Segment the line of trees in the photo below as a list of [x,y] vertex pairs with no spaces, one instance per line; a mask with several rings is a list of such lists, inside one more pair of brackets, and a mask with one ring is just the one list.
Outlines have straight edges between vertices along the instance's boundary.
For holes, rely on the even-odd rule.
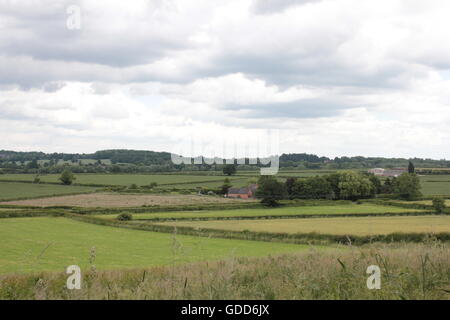
[[349,171],[344,171],[321,176],[317,176],[305,178],[288,178],[285,183],[282,183],[272,176],[263,176],[259,179],[258,186],[257,196],[265,204],[269,206],[276,206],[280,200],[287,199],[318,199],[341,200],[353,200],[373,198],[379,194],[391,194],[407,200],[414,200],[421,197],[420,187],[420,181],[418,177],[415,173],[404,173],[400,177],[391,179],[389,178],[383,183],[378,177],[372,174]]

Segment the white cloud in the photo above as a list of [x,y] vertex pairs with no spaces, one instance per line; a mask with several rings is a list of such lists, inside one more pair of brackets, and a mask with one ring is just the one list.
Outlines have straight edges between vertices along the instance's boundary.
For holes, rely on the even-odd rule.
[[[125,4],[120,1],[3,1],[0,6],[0,132],[5,139],[0,148],[54,151],[72,151],[85,152],[108,148],[135,148],[169,150],[174,143],[186,140],[193,132],[210,140],[219,139],[224,133],[235,138],[247,135],[254,130],[276,128],[282,130],[282,152],[312,152],[325,155],[415,156],[449,158],[450,89],[450,46],[447,35],[450,4],[446,1],[395,0],[381,3],[368,0],[278,1],[237,0],[226,1],[138,0]],[[65,28],[66,7],[70,4],[79,4],[82,10],[82,28],[78,32]]]

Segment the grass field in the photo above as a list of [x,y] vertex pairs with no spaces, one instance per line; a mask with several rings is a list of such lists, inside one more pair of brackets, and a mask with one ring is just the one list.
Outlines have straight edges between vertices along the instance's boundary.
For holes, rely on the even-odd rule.
[[[365,214],[388,213],[419,212],[423,212],[423,210],[418,210],[389,206],[384,206],[368,204],[357,205],[355,204],[349,204],[347,205],[315,206],[287,207],[270,209],[260,208],[262,209],[236,209],[232,210],[192,211],[171,212],[157,213],[146,213],[136,214],[133,216],[135,220],[144,219],[175,218],[203,218],[226,217],[253,217],[276,216],[305,215],[318,215],[349,214]],[[117,214],[112,215],[99,215],[98,217],[110,219],[116,218]]]
[[[432,200],[428,200],[414,201],[400,201],[399,200],[395,201],[395,202],[403,204],[413,204],[430,205],[431,207],[432,203]],[[450,206],[450,199],[446,199],[445,202],[446,206]]]
[[[184,175],[181,174],[177,175],[173,174],[163,175],[130,174],[129,174],[75,174],[76,178],[74,183],[79,184],[119,185],[128,186],[132,184],[135,184],[139,186],[148,185],[154,181],[160,185],[171,184],[195,183],[200,182],[217,182],[221,185],[226,176]],[[0,180],[27,181],[32,182],[36,175],[28,174],[4,174],[0,176]],[[40,178],[42,182],[59,182],[58,179],[61,176],[57,174],[51,174],[47,175],[41,175]],[[243,179],[236,177],[231,177],[231,180],[236,179]]]
[[[307,246],[261,242],[203,238],[133,230],[93,225],[64,218],[26,218],[16,219],[0,219],[0,243],[1,247],[0,264],[0,273],[51,271],[63,271],[68,266],[74,264],[78,265],[85,270],[90,266],[90,261],[95,257],[94,266],[99,269],[113,269],[145,267],[195,261],[208,261],[222,259],[234,256],[260,256],[301,251],[307,249]],[[96,249],[91,253],[92,247]]]
[[36,184],[5,182],[0,182],[0,201],[15,199],[29,198],[49,196],[90,192],[94,192],[97,188],[76,186],[52,185]]
[[450,175],[428,175],[426,176],[420,176],[420,179],[422,187],[422,192],[424,196],[441,195],[450,195]]
[[[218,188],[222,186],[224,182],[225,177],[223,177],[223,180],[212,182],[191,183],[187,184],[180,184],[162,185],[157,188],[162,189],[168,189],[166,188],[175,189],[194,189],[199,187],[204,188]],[[232,177],[231,179],[230,177],[231,183],[232,187],[244,187],[248,185],[249,178]]]
[[[450,274],[448,270],[450,263],[450,251],[448,246],[436,245],[417,245],[404,244],[398,245],[371,246],[349,250],[334,250],[306,251],[274,257],[269,257],[226,259],[220,262],[198,263],[147,269],[83,272],[82,290],[65,290],[67,276],[64,272],[53,273],[0,276],[0,299],[12,300],[35,299],[59,300],[66,299],[84,300],[88,299],[103,300],[156,300],[160,299],[183,300],[187,299],[198,300],[329,300],[403,300],[450,299]],[[369,265],[379,265],[381,273],[381,290],[368,290],[366,285],[368,277],[366,272]],[[173,317],[169,311],[169,318],[176,318],[175,311]]]
[[179,226],[186,226],[200,228],[241,231],[247,230],[258,232],[289,233],[312,233],[340,235],[384,235],[398,232],[407,233],[429,233],[450,232],[450,216],[399,216],[397,217],[382,217],[330,218],[324,219],[316,218],[296,219],[252,220],[203,221],[164,222],[156,224]]
[[171,195],[139,194],[98,193],[88,194],[64,196],[36,199],[13,201],[6,203],[11,205],[30,206],[44,207],[55,206],[63,206],[91,208],[101,207],[114,208],[150,206],[169,206],[184,205],[207,204],[215,204],[240,203],[245,203],[254,202],[250,200],[231,199],[222,197],[214,196],[182,195]]

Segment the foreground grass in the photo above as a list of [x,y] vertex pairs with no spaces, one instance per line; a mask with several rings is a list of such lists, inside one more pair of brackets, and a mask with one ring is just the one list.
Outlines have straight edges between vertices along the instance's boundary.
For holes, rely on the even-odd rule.
[[301,233],[312,233],[336,235],[353,235],[357,236],[376,235],[383,235],[395,233],[433,233],[450,232],[450,216],[403,216],[381,217],[357,217],[331,218],[323,219],[315,218],[293,219],[255,220],[237,220],[215,221],[190,221],[168,222],[160,222],[155,224],[170,226],[181,226],[198,228],[237,231],[242,231],[284,233],[292,234]]
[[[269,209],[262,208],[258,209],[246,209],[199,211],[190,211],[134,214],[134,219],[138,220],[159,219],[179,219],[198,218],[237,217],[253,217],[286,216],[317,215],[369,214],[396,213],[416,212],[419,213],[425,211],[398,207],[367,204],[347,204],[345,205],[319,206],[285,207],[281,208]],[[99,215],[97,217],[109,219],[115,219],[117,214]]]
[[51,196],[71,194],[91,192],[95,192],[96,188],[89,187],[57,185],[35,184],[7,182],[0,182],[0,201],[19,199],[33,198],[38,197]]
[[[311,250],[303,253],[261,258],[230,258],[220,262],[191,264],[121,271],[91,271],[83,273],[82,290],[69,291],[65,287],[67,276],[63,272],[41,274],[0,276],[0,299],[213,299],[217,300],[226,299],[364,299],[450,299],[450,247],[437,243],[431,243],[426,245],[372,246],[342,251],[317,251]],[[366,269],[373,264],[381,268],[381,290],[368,290]]]
[[93,263],[99,270],[144,267],[196,261],[209,261],[221,259],[231,256],[260,256],[306,250],[307,246],[287,244],[237,240],[215,239],[200,237],[176,235],[94,225],[64,218],[22,218],[0,219],[0,244],[1,248],[0,263],[0,273],[13,273],[45,271],[61,271],[70,265],[75,264],[86,270]]

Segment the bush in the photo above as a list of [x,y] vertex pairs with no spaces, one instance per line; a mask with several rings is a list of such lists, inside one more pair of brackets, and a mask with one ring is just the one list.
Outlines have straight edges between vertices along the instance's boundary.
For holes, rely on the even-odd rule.
[[435,198],[432,200],[433,206],[434,208],[437,213],[443,213],[445,211],[446,207],[445,200],[442,198]]
[[59,179],[64,185],[70,185],[72,184],[74,180],[76,180],[75,176],[74,175],[69,169],[65,169],[62,173]]
[[117,220],[122,221],[129,221],[133,220],[133,218],[132,214],[128,213],[122,213],[118,215]]

